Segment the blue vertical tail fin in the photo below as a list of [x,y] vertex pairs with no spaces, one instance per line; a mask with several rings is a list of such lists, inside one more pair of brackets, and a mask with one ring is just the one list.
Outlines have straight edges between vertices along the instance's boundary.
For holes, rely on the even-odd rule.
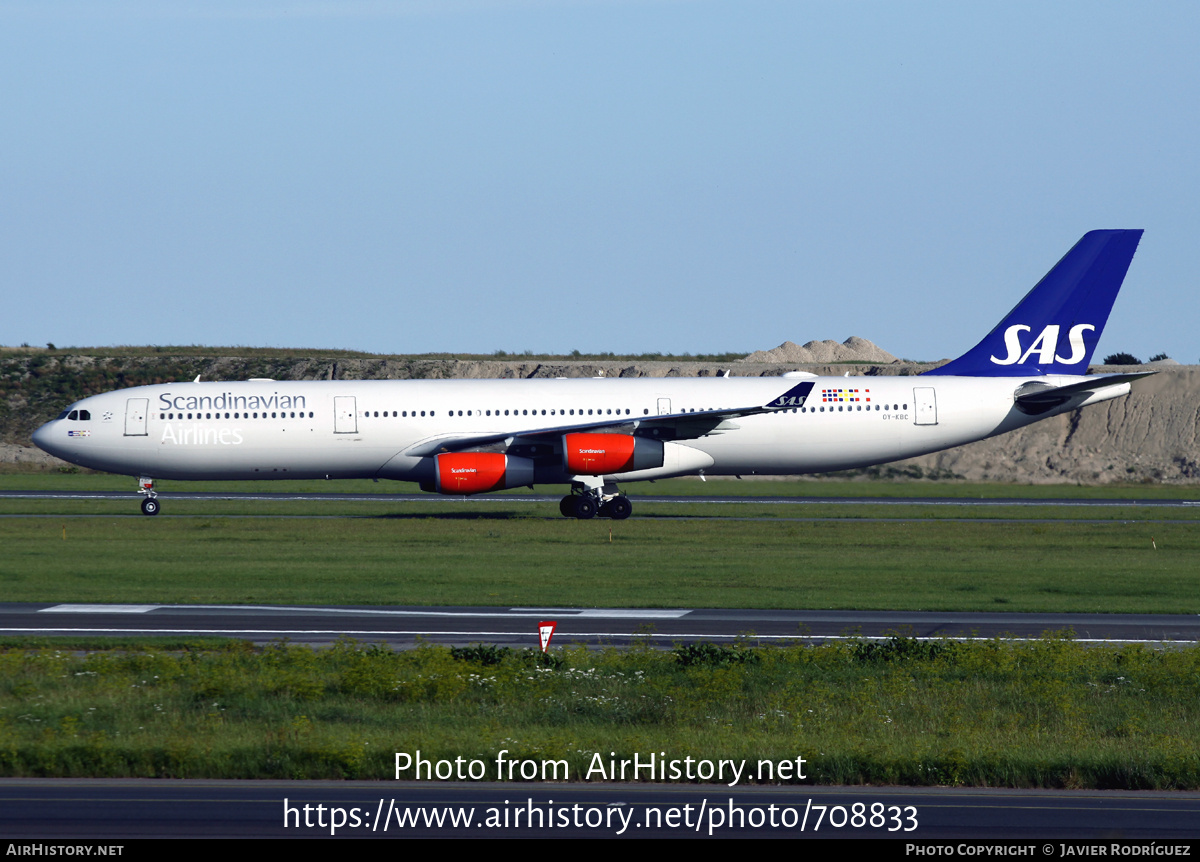
[[1084,375],[1142,235],[1142,230],[1095,230],[1087,233],[979,344],[955,360],[925,374],[968,376],[1035,376],[1051,374]]

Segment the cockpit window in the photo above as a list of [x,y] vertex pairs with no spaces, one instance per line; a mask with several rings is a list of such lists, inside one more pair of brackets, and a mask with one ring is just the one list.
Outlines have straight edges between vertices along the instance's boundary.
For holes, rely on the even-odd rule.
[[68,419],[72,421],[78,420],[79,416],[79,410],[72,410],[68,415]]
[[79,410],[79,417],[80,421],[90,421],[91,417],[90,415],[90,411],[86,410]]
[[68,415],[68,411],[63,411],[57,418],[58,420],[62,420],[67,418],[69,414]]

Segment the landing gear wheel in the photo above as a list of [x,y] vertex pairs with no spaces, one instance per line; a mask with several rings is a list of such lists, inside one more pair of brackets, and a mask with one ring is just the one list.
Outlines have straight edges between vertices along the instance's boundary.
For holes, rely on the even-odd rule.
[[161,506],[155,498],[144,498],[141,504],[141,509],[144,515],[151,516],[157,515]]
[[575,498],[571,495],[567,495],[560,500],[559,507],[562,517],[571,518],[575,517],[574,502]]
[[593,519],[597,513],[597,506],[594,500],[588,496],[577,496],[573,498],[573,513],[574,517],[581,520]]
[[623,520],[629,517],[632,512],[632,506],[627,497],[621,496],[617,496],[608,502],[602,509],[602,514],[614,520]]

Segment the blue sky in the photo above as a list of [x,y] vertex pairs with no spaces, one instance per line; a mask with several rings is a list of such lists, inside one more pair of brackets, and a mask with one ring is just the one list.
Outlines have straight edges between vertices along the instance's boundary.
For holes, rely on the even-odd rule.
[[402,2],[11,2],[0,0],[0,258],[5,300],[0,344],[186,344],[340,348],[380,352],[746,352],[789,341],[864,336],[901,357],[931,359],[964,353],[1086,232],[1095,228],[1145,228],[1143,240],[1098,350],[1200,361],[1196,255],[1200,233],[1200,3],[858,2]]

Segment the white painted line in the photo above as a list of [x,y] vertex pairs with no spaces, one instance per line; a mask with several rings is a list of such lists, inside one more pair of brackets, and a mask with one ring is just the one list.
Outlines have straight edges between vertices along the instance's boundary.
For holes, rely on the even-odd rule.
[[573,618],[637,619],[677,619],[690,614],[692,610],[656,609],[579,609],[557,608],[513,608],[512,611],[521,613],[528,612],[539,615],[555,614],[562,615],[569,615]]
[[73,613],[77,614],[100,613],[145,613],[160,607],[159,605],[77,604],[63,604],[38,610],[38,613]]

